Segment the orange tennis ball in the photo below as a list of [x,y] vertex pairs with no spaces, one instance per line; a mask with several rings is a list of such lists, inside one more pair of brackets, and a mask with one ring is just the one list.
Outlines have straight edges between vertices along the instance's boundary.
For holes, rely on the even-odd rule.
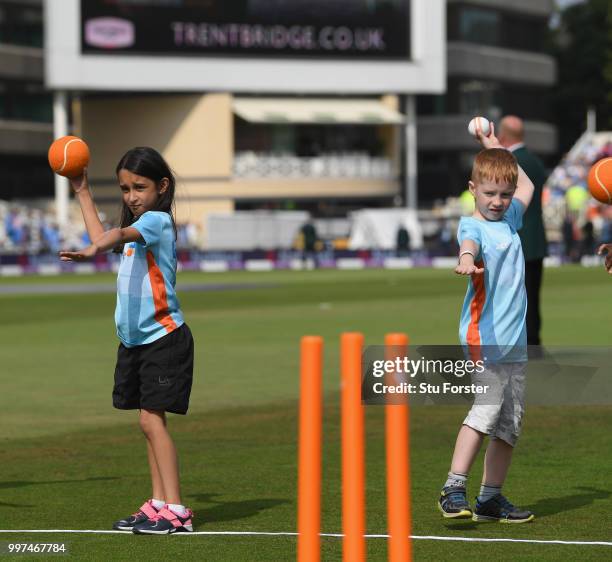
[[80,176],[84,169],[89,164],[90,154],[89,149],[86,143],[78,137],[74,136],[64,136],[54,141],[51,145],[48,152],[48,159],[51,169],[56,173],[62,176],[70,178]]
[[588,187],[592,196],[599,201],[606,204],[612,204],[612,157],[607,157],[596,162],[591,168],[588,175]]

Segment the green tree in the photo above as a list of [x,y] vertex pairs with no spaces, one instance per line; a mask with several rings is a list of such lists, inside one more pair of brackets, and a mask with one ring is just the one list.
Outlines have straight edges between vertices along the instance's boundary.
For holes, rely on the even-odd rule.
[[559,149],[564,152],[569,149],[586,128],[586,111],[591,106],[597,110],[598,130],[612,129],[612,2],[608,0],[586,0],[585,2],[571,5],[560,12],[558,24],[551,31],[549,46],[549,52],[556,58],[558,66],[558,83],[552,94],[552,107],[559,132]]

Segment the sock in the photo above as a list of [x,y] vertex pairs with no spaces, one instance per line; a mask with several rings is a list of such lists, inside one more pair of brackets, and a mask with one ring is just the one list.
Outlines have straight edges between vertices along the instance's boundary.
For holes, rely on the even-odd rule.
[[168,504],[168,508],[173,512],[178,515],[182,517],[185,516],[185,515],[187,511],[184,505],[178,504]]
[[465,489],[468,475],[465,474],[449,472],[448,474],[448,478],[446,482],[443,487],[464,487]]
[[159,511],[165,504],[165,501],[153,498],[151,501],[152,504],[155,509]]
[[501,493],[502,486],[492,486],[485,484],[481,484],[480,491],[477,499],[481,503],[485,502],[496,495]]

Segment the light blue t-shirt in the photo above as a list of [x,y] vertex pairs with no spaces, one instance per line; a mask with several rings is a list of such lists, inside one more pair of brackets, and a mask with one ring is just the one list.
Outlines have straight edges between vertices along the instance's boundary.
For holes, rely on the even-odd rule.
[[522,225],[522,218],[525,208],[520,201],[513,199],[508,209],[501,220],[497,221],[480,220],[472,217],[463,217],[460,221],[457,235],[459,244],[468,239],[473,241],[481,248],[474,262],[485,270],[483,275],[471,275],[461,314],[459,334],[461,344],[471,346],[491,346],[499,351],[498,357],[504,357],[509,354],[520,361],[525,359],[527,341],[526,336],[526,322],[527,298],[524,280],[525,274],[525,263],[518,231]]
[[125,244],[118,272],[117,287],[117,302],[115,317],[118,336],[126,348],[151,343],[178,328],[184,323],[183,317],[175,291],[177,259],[175,245],[175,236],[171,218],[167,212],[147,211],[131,226],[140,232],[144,242],[134,242]]

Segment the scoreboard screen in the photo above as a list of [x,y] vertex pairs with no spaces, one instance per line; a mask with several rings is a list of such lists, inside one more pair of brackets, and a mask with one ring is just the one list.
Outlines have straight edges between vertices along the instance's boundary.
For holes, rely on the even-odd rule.
[[86,54],[124,54],[163,56],[189,56],[292,57],[319,59],[344,59],[403,60],[410,59],[410,0],[81,0],[81,53]]

